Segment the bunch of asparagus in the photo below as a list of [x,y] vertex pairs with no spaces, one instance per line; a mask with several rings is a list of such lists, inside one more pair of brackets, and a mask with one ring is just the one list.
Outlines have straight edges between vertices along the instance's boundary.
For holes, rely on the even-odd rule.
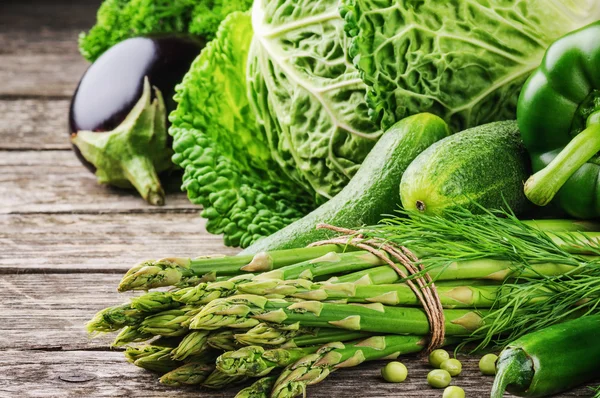
[[[126,273],[118,288],[119,292],[169,287],[169,290],[152,291],[119,305],[102,310],[87,325],[91,333],[119,332],[113,345],[125,348],[126,359],[136,365],[161,374],[160,381],[168,385],[199,385],[210,388],[221,388],[253,379],[254,383],[238,392],[237,397],[293,397],[304,393],[307,386],[320,382],[337,369],[355,366],[365,361],[392,358],[426,349],[430,330],[429,321],[415,294],[395,270],[373,253],[341,245],[331,244],[246,256],[188,259],[174,258],[143,262]],[[560,321],[565,316],[580,316],[595,311],[600,295],[577,287],[595,277],[600,279],[597,234],[587,232],[592,226],[566,221],[556,221],[527,224],[510,217],[500,218],[490,215],[459,214],[445,219],[430,217],[421,219],[397,218],[382,225],[361,230],[363,236],[406,246],[418,256],[420,263],[434,280],[444,312],[446,344],[477,342],[482,346],[518,336],[539,325]],[[569,309],[564,314],[552,309]]]

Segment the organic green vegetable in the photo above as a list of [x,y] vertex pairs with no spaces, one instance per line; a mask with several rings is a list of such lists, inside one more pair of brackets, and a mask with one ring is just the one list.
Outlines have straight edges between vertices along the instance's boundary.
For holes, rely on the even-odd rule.
[[452,379],[450,374],[448,371],[441,369],[434,369],[428,373],[427,377],[427,381],[430,386],[436,388],[446,388],[450,383]]
[[207,340],[210,333],[206,331],[195,331],[186,335],[181,342],[171,353],[171,357],[175,360],[183,361],[190,357],[200,356],[206,353],[210,348]]
[[233,375],[243,375],[253,377],[260,377],[265,376],[275,369],[287,366],[306,356],[315,352],[321,347],[319,346],[312,346],[300,348],[281,348],[266,350],[259,346],[248,346],[235,351],[230,351],[223,354],[216,359],[216,366],[218,370],[226,374]]
[[522,143],[516,122],[509,121],[492,123],[467,130],[444,139],[434,144],[418,156],[407,169],[401,180],[400,191],[403,206],[406,210],[417,211],[422,213],[443,215],[448,209],[453,209],[459,206],[477,212],[483,208],[492,209],[509,208],[518,215],[524,212],[528,209],[528,202],[523,192],[523,182],[530,174],[529,159]]
[[210,233],[223,234],[225,245],[245,247],[261,237],[269,235],[307,214],[316,206],[313,198],[293,182],[281,177],[281,171],[273,159],[266,137],[259,130],[257,122],[247,96],[247,60],[253,33],[250,16],[242,13],[233,13],[226,18],[221,25],[215,39],[207,45],[179,86],[175,98],[179,107],[169,116],[172,123],[169,133],[173,136],[174,162],[184,170],[183,185],[192,203],[203,206],[202,216],[208,219],[206,228]]
[[526,397],[543,397],[553,395],[570,389],[593,379],[598,376],[598,359],[600,355],[600,345],[597,340],[600,323],[600,316],[589,316],[554,325],[527,335],[509,344],[500,355],[497,366],[497,373],[492,390],[491,397],[496,398],[502,397],[506,389],[516,395]]
[[456,359],[451,358],[442,362],[440,366],[440,369],[446,370],[452,377],[459,376],[462,371],[462,366],[461,362]]
[[194,259],[186,258],[167,258],[159,260],[144,261],[130,269],[121,280],[118,290],[122,292],[132,290],[145,290],[166,286],[195,285],[192,289],[173,294],[184,302],[202,300],[210,286],[200,284],[206,280],[213,281],[217,277],[224,276],[235,276],[246,273],[255,272],[264,272],[299,263],[305,261],[309,261],[332,252],[340,252],[345,249],[337,245],[325,245],[301,250],[291,250],[271,251],[267,253],[259,253],[255,255],[242,255],[227,257],[202,257]]
[[[420,305],[419,300],[407,284],[401,283],[377,285],[373,284],[361,284],[367,280],[362,278],[354,282],[325,282],[315,283],[304,279],[283,281],[279,280],[253,281],[238,285],[238,292],[265,296],[270,295],[320,301],[337,300],[356,303],[380,303],[388,305]],[[436,288],[441,304],[446,308],[470,308],[474,307],[482,308],[491,307],[501,296],[501,285],[470,281],[458,286],[455,282],[445,283],[437,283]],[[400,278],[398,273],[390,275],[394,278],[391,282],[395,282]],[[375,272],[379,267],[371,269]],[[363,271],[356,274],[362,275]],[[366,276],[370,275],[367,270]]]
[[366,88],[352,64],[347,61],[346,40],[343,30],[343,21],[338,12],[339,0],[294,0],[282,2],[255,0],[252,8],[253,41],[248,62],[248,81],[250,102],[273,158],[287,177],[321,200],[332,198],[348,183],[382,133],[370,119],[365,98]]
[[595,0],[534,0],[520,1],[491,0],[487,1],[465,0],[430,1],[421,2],[389,0],[342,0],[341,13],[346,22],[345,30],[351,38],[349,49],[350,56],[361,73],[361,78],[369,87],[367,100],[373,116],[381,123],[384,129],[407,116],[421,112],[432,112],[447,120],[455,132],[497,120],[514,119],[518,94],[527,77],[539,64],[548,45],[566,33],[600,19],[600,9]]
[[231,375],[227,375],[223,373],[218,370],[214,370],[202,383],[202,386],[207,388],[214,389],[220,389],[233,386],[233,385],[240,384],[247,380],[247,377],[243,376]]
[[395,358],[402,354],[420,352],[424,347],[425,341],[419,337],[413,336],[388,335],[384,336],[375,336],[354,344],[333,343],[322,347],[317,353],[307,356],[285,369],[281,374],[271,392],[271,398],[291,398],[304,393],[307,385],[315,384],[321,381],[334,371],[341,368],[356,366],[366,361],[391,357]]
[[459,387],[455,386],[448,386],[444,391],[442,398],[465,398],[465,393],[463,389]]
[[600,23],[597,22],[565,36],[550,46],[542,63],[527,82],[519,99],[518,116],[519,124],[525,145],[532,155],[533,168],[536,173],[525,184],[525,193],[532,202],[544,206],[556,196],[556,203],[570,215],[581,218],[594,218],[600,216],[599,195],[596,188],[600,173],[600,167],[597,163],[597,154],[600,149],[600,78],[600,48],[597,38],[600,33]]
[[328,223],[342,227],[353,227],[359,225],[377,223],[383,214],[388,214],[395,211],[400,202],[397,186],[403,174],[417,155],[434,143],[450,134],[447,125],[439,118],[430,114],[420,114],[406,119],[391,127],[374,147],[348,185],[332,199],[311,213],[280,231],[258,242],[246,249],[243,253],[256,253],[262,251],[275,250],[305,246],[312,242],[324,239],[331,236],[331,232],[315,229],[318,223]]
[[97,23],[89,32],[80,35],[79,42],[81,53],[88,61],[94,61],[106,50],[119,42],[132,37],[170,33],[188,33],[208,39],[212,39],[221,21],[231,12],[248,10],[252,4],[252,0],[105,0],[98,10]]
[[259,379],[250,386],[241,390],[236,394],[235,398],[270,398],[270,393],[277,379],[277,376],[270,376],[268,377],[264,377]]
[[372,334],[355,331],[348,331],[331,328],[301,328],[296,325],[292,325],[288,327],[279,325],[260,323],[244,333],[235,334],[235,339],[243,345],[257,345],[271,347],[292,348],[326,344],[335,341],[348,341],[367,338]]
[[486,354],[480,359],[479,364],[479,368],[482,374],[487,375],[496,375],[496,367],[498,359],[498,356],[494,354]]
[[[190,329],[213,330],[221,328],[250,328],[261,322],[284,324],[292,324],[299,323],[304,326],[315,327],[330,327],[356,331],[379,333],[401,333],[427,335],[430,327],[424,310],[418,308],[385,306],[378,303],[361,305],[325,303],[314,301],[291,303],[284,300],[268,299],[262,296],[250,295],[237,295],[224,299],[216,300],[203,307],[194,317],[189,325]],[[445,310],[445,327],[447,336],[469,335],[482,326],[482,318],[487,312],[466,310]]]
[[405,381],[408,375],[408,371],[405,365],[400,362],[394,361],[390,362],[384,366],[381,371],[382,376],[386,381],[394,383],[399,383]]
[[125,355],[126,359],[137,366],[148,370],[163,374],[171,371],[179,367],[183,363],[173,360],[171,357],[172,348],[153,345],[144,345],[146,346],[137,347],[131,346],[126,348]]
[[183,365],[165,374],[160,378],[160,382],[166,385],[172,386],[195,385],[202,384],[206,379],[214,370],[214,366],[203,362],[192,362]]
[[[266,374],[286,364],[285,379],[273,386],[273,396],[288,397],[323,379],[333,370],[384,356],[389,349],[394,357],[406,350],[389,346],[389,338],[411,338],[420,343],[404,346],[410,350],[421,350],[430,332],[430,324],[424,310],[410,294],[398,273],[371,253],[360,250],[342,252],[343,244],[319,248],[304,248],[261,253],[257,255],[194,260],[174,259],[143,263],[127,274],[125,287],[141,288],[146,284],[189,286],[139,296],[128,303],[101,311],[90,325],[91,331],[110,331],[126,325],[117,338],[116,344],[150,341],[151,345],[128,347],[125,355],[136,364],[168,374],[162,381],[173,384],[202,384],[216,388],[243,381],[249,375]],[[403,245],[420,259],[419,264],[434,278],[441,299],[450,308],[464,305],[465,309],[443,309],[448,344],[475,342],[481,347],[515,339],[532,330],[580,316],[594,314],[600,306],[599,233],[588,232],[592,225],[560,221],[522,223],[509,213],[474,215],[465,209],[449,210],[444,218],[417,214],[406,218],[407,211],[378,225],[359,230],[362,239],[382,239],[397,246]],[[272,381],[265,380],[243,393],[264,396]],[[357,350],[353,341],[364,338],[377,343]],[[442,366],[457,374],[459,366],[447,359]],[[315,349],[329,351],[314,359]],[[371,339],[373,333],[394,334]],[[241,294],[245,288],[261,295]],[[216,362],[220,369],[212,370]]]
[[440,349],[436,349],[429,354],[429,364],[435,368],[440,368],[440,367],[442,363],[450,358],[449,354],[446,350]]

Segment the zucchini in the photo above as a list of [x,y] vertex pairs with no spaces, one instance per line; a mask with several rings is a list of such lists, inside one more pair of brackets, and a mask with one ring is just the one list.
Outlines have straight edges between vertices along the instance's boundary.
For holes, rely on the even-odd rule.
[[408,166],[418,154],[437,141],[449,135],[450,131],[445,122],[437,116],[424,113],[404,119],[393,126],[383,135],[366,158],[356,174],[344,189],[332,199],[301,219],[270,236],[257,241],[241,253],[246,254],[254,254],[259,252],[302,247],[316,241],[326,239],[332,235],[329,231],[315,229],[318,223],[327,223],[342,227],[357,227],[367,224],[374,224],[380,221],[382,215],[392,213],[400,204],[399,192],[397,188],[402,175]]
[[580,318],[551,326],[524,336],[516,340],[507,346],[500,355],[497,364],[497,373],[491,393],[491,398],[502,398],[505,390],[521,397],[544,397],[560,393],[592,380],[598,376],[598,360],[600,356],[600,344],[598,340],[598,331],[600,327],[600,316],[595,315]]
[[524,182],[531,174],[529,157],[523,145],[516,121],[505,121],[480,126],[455,134],[436,143],[419,155],[406,171],[401,180],[400,191],[402,204],[405,209],[433,215],[443,215],[446,211],[460,207],[466,208],[476,213],[482,211],[481,207],[493,210],[504,208],[508,205],[516,214],[521,214],[529,208],[529,203],[523,191]]

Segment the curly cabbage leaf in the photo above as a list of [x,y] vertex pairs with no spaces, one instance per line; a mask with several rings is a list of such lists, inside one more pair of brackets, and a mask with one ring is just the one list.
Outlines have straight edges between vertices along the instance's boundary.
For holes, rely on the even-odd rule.
[[175,98],[179,106],[170,116],[171,125],[170,132],[174,139],[173,148],[175,152],[173,161],[184,169],[183,186],[192,202],[204,206],[202,216],[208,219],[206,227],[210,233],[223,234],[226,245],[246,247],[263,236],[268,236],[306,214],[315,206],[311,198],[295,184],[283,177],[272,157],[267,141],[259,129],[247,96],[246,74],[248,54],[253,34],[250,17],[240,12],[229,15],[223,22],[215,39],[209,43],[196,60],[178,88]]
[[150,34],[175,33],[187,33],[208,39],[212,39],[221,21],[229,14],[236,11],[247,11],[252,5],[252,0],[105,0],[98,10],[97,23],[88,33],[82,33],[79,40],[81,54],[88,60],[92,62],[98,58],[102,53],[115,44],[128,38]]
[[354,174],[380,135],[380,131],[370,119],[365,99],[366,87],[346,55],[347,39],[343,31],[344,23],[339,14],[339,0],[255,0],[252,12],[254,39],[250,55],[248,72],[249,96],[263,134],[266,138],[272,155],[288,177],[310,191],[316,193],[318,199],[329,199],[341,190]]
[[345,18],[347,34],[352,38],[349,52],[364,81],[369,87],[367,97],[372,116],[384,129],[407,116],[421,112],[432,112],[442,117],[457,131],[496,120],[515,119],[516,105],[520,89],[532,70],[538,67],[549,44],[566,33],[600,19],[600,2],[596,0],[453,0],[435,1],[413,0],[342,0],[341,15]]

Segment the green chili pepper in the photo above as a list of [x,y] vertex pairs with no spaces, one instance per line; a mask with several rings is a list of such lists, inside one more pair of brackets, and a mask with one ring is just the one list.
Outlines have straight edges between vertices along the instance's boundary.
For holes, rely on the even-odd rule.
[[491,398],[501,398],[505,390],[522,397],[544,397],[562,392],[589,381],[598,376],[598,363],[600,356],[600,344],[598,340],[598,331],[600,327],[600,316],[590,316],[555,325],[527,335],[515,341],[502,351],[499,357],[497,365],[497,373],[492,390]]
[[534,174],[525,184],[525,193],[533,203],[543,206],[555,199],[556,204],[572,216],[580,218],[591,218],[600,216],[600,131],[600,21],[562,37],[550,46],[541,65],[530,77],[524,87],[518,102],[518,121],[524,143],[531,155]]

